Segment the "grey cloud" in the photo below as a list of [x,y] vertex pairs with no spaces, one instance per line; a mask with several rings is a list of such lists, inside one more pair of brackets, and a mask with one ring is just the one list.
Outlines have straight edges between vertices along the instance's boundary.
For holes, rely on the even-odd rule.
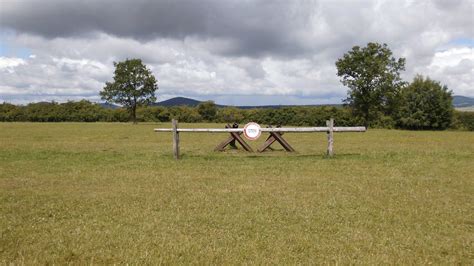
[[435,5],[439,8],[442,9],[450,10],[455,9],[461,6],[463,2],[462,0],[434,0]]
[[21,32],[25,32],[35,34],[49,38],[93,35],[97,31],[121,37],[129,37],[143,41],[147,41],[157,38],[183,39],[187,37],[198,37],[203,39],[214,38],[221,38],[230,40],[234,45],[219,51],[228,55],[239,55],[244,54],[254,56],[265,55],[275,51],[282,54],[296,54],[306,49],[297,39],[291,39],[292,31],[306,27],[314,5],[314,1],[303,1],[304,5],[294,1],[226,1],[214,0],[192,1],[150,1],[146,0],[130,1],[82,1],[58,0],[41,2],[35,1],[16,1],[7,2],[2,12],[2,26]]
[[408,3],[397,1],[328,1],[318,0],[292,1],[278,0],[274,1],[206,0],[195,1],[187,0],[137,0],[133,1],[121,0],[86,1],[68,0],[54,0],[46,1],[22,0],[2,3],[1,22],[2,28],[9,28],[18,32],[34,34],[48,38],[66,37],[93,38],[98,33],[104,33],[122,38],[131,38],[143,43],[159,39],[185,40],[191,38],[207,42],[209,52],[227,56],[235,56],[264,57],[268,56],[293,57],[305,57],[320,53],[324,53],[328,50],[340,54],[356,44],[363,45],[370,41],[386,42],[392,45],[401,46],[403,41],[420,37],[420,33],[431,29],[442,28],[461,36],[473,33],[472,3],[468,1],[416,1]]

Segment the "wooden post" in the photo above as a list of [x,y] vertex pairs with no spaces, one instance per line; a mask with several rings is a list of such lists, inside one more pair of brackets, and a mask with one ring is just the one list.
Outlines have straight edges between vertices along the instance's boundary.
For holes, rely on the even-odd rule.
[[327,156],[332,157],[333,155],[333,135],[334,129],[333,131],[334,124],[334,120],[332,117],[330,120],[326,121],[326,124],[329,129],[327,133],[328,140],[327,155]]
[[174,157],[177,161],[179,158],[179,132],[177,131],[178,125],[178,121],[174,119],[172,119],[173,140],[173,149]]

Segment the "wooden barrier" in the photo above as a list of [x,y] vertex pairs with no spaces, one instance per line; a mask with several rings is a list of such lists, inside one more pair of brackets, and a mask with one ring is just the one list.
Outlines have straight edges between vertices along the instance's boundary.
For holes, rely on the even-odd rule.
[[[333,152],[334,138],[334,132],[365,132],[366,128],[361,126],[353,127],[334,127],[334,119],[331,118],[330,120],[326,121],[326,127],[292,127],[260,128],[261,132],[268,132],[275,139],[270,141],[273,143],[276,139],[283,145],[281,137],[282,133],[298,133],[321,132],[327,132],[328,145],[327,148],[327,155],[331,157],[335,153]],[[156,132],[173,132],[173,152],[175,160],[180,158],[179,149],[179,133],[183,132],[206,133],[230,133],[243,147],[248,146],[247,151],[253,151],[239,135],[245,130],[242,128],[233,128],[229,127],[223,128],[178,128],[178,120],[172,119],[172,128],[157,128],[153,130]],[[288,144],[289,148],[284,147],[288,151],[295,151]],[[264,147],[268,147],[269,138],[264,145]],[[260,151],[266,150],[264,148],[259,150]],[[271,134],[273,133],[280,133],[278,134]],[[228,139],[229,142],[233,140]],[[285,144],[286,141],[282,140]]]

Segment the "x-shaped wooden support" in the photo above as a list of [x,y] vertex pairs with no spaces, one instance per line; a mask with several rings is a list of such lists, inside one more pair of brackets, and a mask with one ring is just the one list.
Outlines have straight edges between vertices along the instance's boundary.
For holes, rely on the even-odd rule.
[[[216,145],[215,151],[224,151],[226,146],[229,145],[233,148],[237,148],[237,147],[235,143],[237,141],[243,148],[245,150],[249,152],[253,152],[253,150],[244,140],[241,136],[242,132],[229,132],[230,136],[225,140],[222,142],[217,146]],[[224,127],[229,128],[238,128],[238,124],[234,124],[232,127],[228,124]]]
[[269,132],[270,135],[260,149],[258,149],[258,152],[263,152],[267,149],[272,149],[270,146],[276,141],[280,143],[286,151],[291,152],[295,152],[295,151],[291,145],[282,137],[283,133],[277,132]]

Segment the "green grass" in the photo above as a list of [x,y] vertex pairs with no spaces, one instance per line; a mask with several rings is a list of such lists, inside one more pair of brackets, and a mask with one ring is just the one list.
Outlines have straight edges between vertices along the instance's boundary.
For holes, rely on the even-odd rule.
[[[171,150],[171,133],[153,133],[154,124],[60,123],[0,123],[0,263],[63,263],[204,264],[313,264],[317,263],[398,264],[473,264],[474,216],[474,132],[422,132],[387,130],[370,130],[365,133],[335,133],[335,158],[325,158],[326,136],[322,133],[284,135],[299,153],[289,154],[280,149],[262,154],[250,154],[239,151],[213,152],[213,147],[228,136],[224,134],[181,134],[182,161],[173,160]],[[201,124],[180,126],[219,127],[223,125]],[[257,147],[266,139],[262,137],[252,146]],[[159,127],[170,127],[168,122]]]

